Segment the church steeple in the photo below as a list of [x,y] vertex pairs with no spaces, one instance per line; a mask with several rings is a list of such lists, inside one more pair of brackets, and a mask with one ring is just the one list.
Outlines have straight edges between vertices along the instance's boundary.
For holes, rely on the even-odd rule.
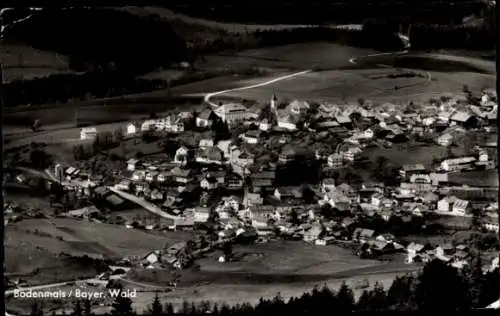
[[275,92],[274,91],[270,102],[270,106],[272,110],[275,110],[277,105],[278,99]]

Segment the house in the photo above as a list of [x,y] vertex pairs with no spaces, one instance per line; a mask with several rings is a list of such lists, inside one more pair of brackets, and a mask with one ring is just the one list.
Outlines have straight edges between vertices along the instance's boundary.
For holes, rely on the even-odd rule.
[[340,125],[336,120],[332,119],[323,119],[325,120],[317,121],[314,125],[314,127],[318,130],[327,130],[333,128],[339,127]]
[[336,187],[336,191],[340,192],[348,198],[351,204],[355,203],[359,203],[359,196],[358,192],[351,187],[351,186],[344,182]]
[[210,128],[213,122],[213,117],[214,113],[210,109],[206,109],[203,111],[197,116],[196,121],[196,126],[202,128]]
[[360,158],[362,154],[362,150],[358,147],[350,147],[348,150],[343,153],[343,157],[345,161],[346,160],[352,162]]
[[251,114],[245,106],[241,104],[237,103],[229,103],[221,105],[217,108],[214,112],[222,121],[231,125],[239,123],[244,121],[250,118]]
[[487,162],[489,161],[489,157],[487,151],[483,150],[479,150],[478,153],[478,162]]
[[341,168],[343,165],[343,156],[337,153],[328,156],[327,163],[330,168]]
[[243,204],[247,207],[262,205],[263,205],[264,200],[261,196],[261,195],[257,193],[245,192],[245,194]]
[[160,262],[160,252],[159,250],[155,250],[148,253],[143,257],[143,262],[147,263],[148,264],[155,264]]
[[467,129],[475,127],[477,124],[477,118],[473,116],[466,112],[461,111],[457,111],[450,117],[450,121],[454,124],[458,125]]
[[279,158],[279,162],[284,163],[289,163],[294,161],[296,157],[296,154],[294,150],[292,149],[287,149],[289,150],[284,150],[280,153]]
[[451,172],[460,171],[468,169],[471,169],[477,158],[473,157],[461,157],[459,158],[447,159],[442,161],[441,163],[441,167],[444,171]]
[[323,205],[327,203],[331,206],[341,211],[348,210],[350,206],[350,202],[349,198],[345,196],[342,192],[335,190],[331,191],[329,191],[325,192],[323,196],[323,200],[320,200],[318,204]]
[[92,140],[96,138],[97,136],[97,131],[96,127],[85,127],[80,129],[80,139],[83,140]]
[[211,147],[209,148],[201,149],[197,150],[196,155],[196,162],[202,163],[215,164],[222,164],[224,160],[224,156],[223,153],[221,149],[217,147]]
[[262,131],[267,131],[271,129],[272,125],[267,118],[265,118],[260,122],[259,126],[259,129]]
[[133,136],[138,132],[138,128],[136,124],[136,123],[131,122],[127,124],[126,129],[126,136]]
[[407,257],[405,261],[409,264],[416,262],[420,262],[427,261],[427,259],[425,255],[425,251],[429,249],[425,245],[413,242],[412,242],[406,247],[407,253]]
[[139,161],[138,159],[129,159],[127,162],[127,170],[130,171],[134,171],[136,168],[136,166]]
[[448,183],[448,174],[446,173],[437,173],[433,172],[429,174],[431,181],[431,182],[433,186],[439,186]]
[[261,135],[261,134],[260,130],[250,130],[246,132],[245,132],[242,137],[245,142],[249,144],[256,144],[259,142]]
[[448,196],[441,199],[438,203],[437,210],[440,212],[449,212],[453,213],[457,215],[465,215],[469,214],[472,208],[471,203],[468,201],[460,199],[454,196]]
[[170,175],[170,173],[165,171],[163,171],[159,173],[157,177],[156,181],[160,183],[163,183],[167,181]]
[[274,178],[273,179],[263,178],[256,177],[252,175],[251,178],[251,184],[252,192],[257,193],[265,192],[270,190],[273,188],[273,184]]
[[305,242],[315,242],[318,238],[319,240],[320,236],[323,232],[323,227],[318,223],[316,223],[312,225],[312,227],[304,232],[304,236],[303,238]]
[[189,150],[187,147],[183,146],[180,146],[176,151],[174,158],[174,163],[185,165],[189,160]]
[[164,197],[164,196],[163,192],[155,188],[150,192],[149,196],[152,201],[163,201]]
[[371,129],[370,128],[366,129],[363,133],[363,137],[367,139],[372,139],[374,136],[374,131]]
[[200,186],[202,189],[209,190],[214,190],[218,187],[218,183],[216,178],[209,175],[208,175],[200,182]]
[[446,147],[451,146],[454,140],[454,139],[453,135],[449,133],[445,133],[441,135],[436,139],[436,143],[441,146]]
[[159,173],[158,171],[150,171],[148,172],[147,173],[145,179],[147,182],[151,182],[156,181],[157,177]]
[[289,104],[287,108],[288,108],[289,112],[295,115],[303,115],[310,107],[308,102],[304,101],[295,100]]
[[491,231],[497,233],[499,232],[499,227],[498,218],[493,217],[489,216],[485,216],[483,219],[483,223],[482,224],[485,229],[489,231]]
[[410,178],[411,175],[416,174],[425,174],[426,170],[423,164],[416,164],[412,165],[403,165],[401,170],[400,171],[400,176],[404,178]]
[[190,182],[193,178],[192,171],[189,169],[182,169],[178,167],[172,169],[171,174],[174,180],[179,183],[186,183]]
[[238,174],[233,172],[226,174],[226,175],[224,179],[224,184],[227,189],[232,190],[238,190],[242,188],[243,186],[243,178]]
[[332,178],[326,178],[321,181],[321,189],[323,192],[334,191],[335,189],[335,180]]
[[362,243],[366,242],[374,236],[375,232],[374,230],[362,228],[356,228],[353,234],[352,239],[358,241]]
[[196,207],[195,210],[194,215],[194,219],[195,223],[204,223],[208,221],[210,214],[210,209],[206,207]]
[[199,148],[204,149],[210,148],[214,147],[214,140],[212,139],[207,138],[205,139],[201,139],[199,143]]
[[349,128],[352,126],[352,122],[349,116],[339,115],[335,115],[335,118],[337,122],[338,122],[340,126],[343,126]]
[[295,199],[302,199],[303,195],[303,192],[301,187],[294,187],[290,186],[288,187],[284,187],[276,188],[274,192],[274,197],[279,200],[281,201]]
[[132,176],[132,180],[135,181],[142,181],[144,180],[146,176],[146,172],[143,170],[137,170],[133,172]]
[[273,218],[275,212],[275,208],[273,206],[265,205],[262,205],[258,206],[253,206],[249,207],[246,217],[250,219],[252,223],[252,226],[257,227],[267,227],[268,225],[269,220]]
[[298,120],[294,119],[291,115],[278,115],[277,119],[278,127],[282,129],[291,131],[295,131],[297,128],[296,121]]

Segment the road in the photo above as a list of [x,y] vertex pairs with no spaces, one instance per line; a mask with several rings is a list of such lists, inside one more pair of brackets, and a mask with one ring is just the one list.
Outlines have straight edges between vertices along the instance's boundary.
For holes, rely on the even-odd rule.
[[28,287],[18,287],[18,288],[5,291],[5,295],[13,295],[16,290],[21,291],[33,291],[46,289],[55,287],[64,286],[72,282],[78,283],[79,282],[84,283],[88,282],[105,284],[107,281],[100,280],[93,278],[89,278],[91,279],[77,280],[72,280],[64,282],[55,283],[40,285]]
[[139,198],[133,195],[126,192],[120,190],[114,187],[108,187],[111,191],[115,193],[121,197],[125,199],[135,203],[141,206],[152,213],[164,218],[176,221],[182,220],[183,219],[177,216],[174,216],[164,211],[160,208],[151,203],[148,202],[141,198]]
[[305,74],[311,72],[311,70],[304,70],[306,71],[302,71],[287,75],[278,77],[261,83],[248,86],[241,87],[229,89],[208,93],[204,96],[204,102],[208,103],[208,104],[213,107],[217,109],[218,105],[210,101],[210,98],[214,97],[214,96],[230,92],[246,90],[260,87],[275,83],[284,80],[288,79]]

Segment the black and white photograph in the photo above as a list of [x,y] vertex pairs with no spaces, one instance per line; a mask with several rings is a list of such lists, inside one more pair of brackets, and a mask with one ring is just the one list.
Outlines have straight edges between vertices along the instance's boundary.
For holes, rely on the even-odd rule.
[[98,315],[200,316],[356,315],[372,312],[402,314],[409,313],[500,312],[500,240],[497,111],[496,0],[170,0],[166,1],[4,0],[0,6],[0,100],[2,109],[4,288],[5,316]]

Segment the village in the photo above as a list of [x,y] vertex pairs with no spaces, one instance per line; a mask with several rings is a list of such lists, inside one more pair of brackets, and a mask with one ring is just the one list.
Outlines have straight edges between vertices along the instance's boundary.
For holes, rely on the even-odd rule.
[[[434,245],[425,241],[425,236],[450,228],[498,233],[498,186],[460,184],[460,174],[497,172],[496,132],[497,95],[492,91],[483,91],[475,106],[470,104],[470,99],[446,95],[422,105],[411,104],[404,106],[387,103],[375,106],[365,99],[353,104],[338,105],[301,101],[281,101],[274,93],[268,104],[250,107],[237,103],[220,102],[217,107],[206,105],[199,113],[183,112],[160,118],[153,117],[142,122],[131,122],[113,132],[99,131],[97,126],[81,128],[80,142],[74,146],[75,161],[71,165],[59,160],[44,172],[66,193],[54,194],[78,202],[79,208],[70,210],[66,201],[51,197],[55,217],[66,217],[101,223],[111,223],[148,231],[196,231],[197,238],[150,251],[141,256],[121,258],[115,264],[128,267],[138,266],[151,269],[167,267],[182,269],[192,265],[199,254],[218,249],[224,250],[218,260],[222,264],[232,260],[232,243],[266,243],[276,239],[294,240],[324,247],[333,244],[351,249],[362,258],[404,257],[407,264],[427,262],[436,258],[460,268],[469,263],[468,245],[447,243]],[[388,149],[416,142],[446,148],[447,157],[434,157],[432,164],[402,162],[398,165],[379,157],[367,167],[366,151]],[[126,142],[139,148],[160,142],[161,152],[138,151],[127,155],[124,146]],[[142,206],[148,215],[116,216],[131,203]],[[12,203],[5,205],[5,224],[16,221],[16,208]],[[97,169],[95,156],[103,153],[114,163]],[[402,241],[409,234],[419,234],[424,237],[418,242]],[[11,182],[27,182],[24,175],[16,175]],[[496,257],[484,269],[493,269],[499,265]],[[454,154],[452,149],[458,146],[462,155]],[[110,273],[98,277],[109,280]],[[477,135],[472,141],[465,138]]]

